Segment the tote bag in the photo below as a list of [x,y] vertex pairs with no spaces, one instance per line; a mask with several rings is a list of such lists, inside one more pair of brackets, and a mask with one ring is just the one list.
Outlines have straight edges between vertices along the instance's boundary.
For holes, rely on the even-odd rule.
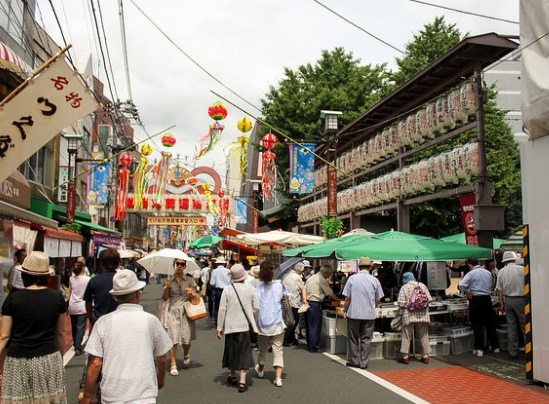
[[186,314],[189,320],[192,321],[207,317],[207,313],[205,305],[203,299],[199,297],[194,298],[196,299],[186,301],[183,303]]

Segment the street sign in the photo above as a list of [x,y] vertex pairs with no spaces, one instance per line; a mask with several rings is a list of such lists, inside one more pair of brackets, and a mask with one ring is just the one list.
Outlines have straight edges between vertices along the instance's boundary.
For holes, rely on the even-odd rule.
[[174,217],[158,216],[154,217],[147,217],[147,226],[170,226],[174,225],[179,226],[199,226],[206,225],[206,218],[201,216],[193,217]]

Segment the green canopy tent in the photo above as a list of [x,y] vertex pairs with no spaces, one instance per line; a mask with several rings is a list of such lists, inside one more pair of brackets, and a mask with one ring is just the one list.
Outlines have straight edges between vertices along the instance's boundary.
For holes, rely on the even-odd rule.
[[305,248],[288,250],[284,252],[284,256],[301,256],[307,258],[323,258],[332,257],[342,260],[356,259],[367,256],[374,260],[407,262],[420,261],[435,261],[460,260],[472,257],[483,259],[491,257],[492,253],[490,249],[474,246],[462,245],[455,243],[450,243],[424,236],[395,231],[391,231],[368,236],[350,236],[329,241]]
[[224,239],[221,237],[216,236],[212,235],[207,235],[199,238],[193,241],[189,247],[192,248],[198,248],[196,249],[205,248],[210,248]]
[[[457,243],[459,244],[466,245],[466,239],[465,234],[464,232],[456,234],[440,238],[440,240],[447,242]],[[493,249],[500,249],[501,245],[505,240],[497,238],[493,238]]]

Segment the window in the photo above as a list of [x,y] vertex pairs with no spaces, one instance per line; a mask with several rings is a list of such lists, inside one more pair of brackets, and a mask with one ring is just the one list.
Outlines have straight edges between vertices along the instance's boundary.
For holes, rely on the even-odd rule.
[[52,188],[53,176],[52,172],[53,158],[53,153],[50,149],[43,147],[29,159],[25,165],[25,175],[29,181],[39,183],[49,188]]
[[0,0],[0,24],[8,33],[11,37],[21,45],[23,42],[23,26],[24,4],[23,0]]

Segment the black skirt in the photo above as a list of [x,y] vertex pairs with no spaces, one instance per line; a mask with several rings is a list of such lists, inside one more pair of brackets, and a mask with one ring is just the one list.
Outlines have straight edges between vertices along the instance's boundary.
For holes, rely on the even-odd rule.
[[250,340],[250,335],[248,331],[243,332],[231,333],[225,335],[225,341],[224,352],[222,362],[222,367],[231,370],[246,370],[254,367],[255,363],[253,358]]

